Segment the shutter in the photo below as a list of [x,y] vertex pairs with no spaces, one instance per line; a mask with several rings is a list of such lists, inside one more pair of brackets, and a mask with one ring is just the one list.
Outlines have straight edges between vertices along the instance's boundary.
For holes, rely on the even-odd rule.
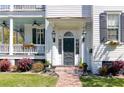
[[32,31],[32,40],[33,44],[36,44],[36,28],[33,28]]
[[103,43],[107,41],[107,14],[105,13],[101,13],[100,16],[99,21],[100,19],[100,42]]
[[58,50],[59,54],[62,54],[62,39],[58,39]]
[[41,29],[41,34],[42,32],[41,37],[41,44],[45,44],[45,29]]
[[43,29],[43,39],[45,45],[45,29]]
[[121,24],[120,22],[121,26],[120,24],[121,28],[121,42],[124,42],[124,13],[122,13],[121,16],[121,21],[120,19]]

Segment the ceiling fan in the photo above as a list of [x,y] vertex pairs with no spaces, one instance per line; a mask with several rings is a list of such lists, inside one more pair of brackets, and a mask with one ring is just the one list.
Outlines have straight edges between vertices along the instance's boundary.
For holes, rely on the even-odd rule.
[[39,25],[41,24],[36,22],[38,21],[34,20],[32,26],[36,26],[34,25],[39,26],[41,26]]
[[2,27],[6,27],[9,28],[9,24],[7,24],[7,21],[3,20],[4,21],[0,24]]

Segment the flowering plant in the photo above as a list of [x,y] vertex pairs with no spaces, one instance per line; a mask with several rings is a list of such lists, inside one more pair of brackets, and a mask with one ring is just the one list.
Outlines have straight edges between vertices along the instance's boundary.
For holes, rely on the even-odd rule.
[[3,72],[9,71],[10,66],[11,64],[9,60],[5,59],[4,59],[0,61],[0,71]]
[[18,62],[17,66],[19,71],[23,72],[31,70],[32,64],[33,63],[31,59],[27,59],[26,58],[22,59],[18,60],[17,64]]
[[111,45],[118,45],[120,43],[116,40],[110,40],[108,41],[104,44]]

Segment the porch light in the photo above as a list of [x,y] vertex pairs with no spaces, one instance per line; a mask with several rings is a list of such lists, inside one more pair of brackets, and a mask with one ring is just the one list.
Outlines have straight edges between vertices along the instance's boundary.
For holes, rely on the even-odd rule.
[[83,36],[82,41],[83,42],[85,42],[85,38],[87,33],[84,31],[82,34],[82,38]]
[[53,42],[55,42],[55,38],[56,34],[55,31],[52,31],[52,34]]
[[7,24],[6,21],[3,21],[2,25],[3,23],[3,27],[4,25],[6,28]]

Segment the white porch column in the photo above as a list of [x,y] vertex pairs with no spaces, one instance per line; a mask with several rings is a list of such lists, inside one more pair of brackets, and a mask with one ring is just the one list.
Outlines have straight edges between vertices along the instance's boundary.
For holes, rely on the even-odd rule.
[[85,30],[82,34],[82,61],[85,62],[85,51],[86,47],[85,49],[85,43],[86,33]]
[[9,55],[13,55],[13,18],[10,18],[10,29],[9,42]]
[[10,59],[10,61],[11,65],[15,65],[15,60],[14,59]]
[[10,11],[13,11],[14,9],[14,5],[12,3],[10,6]]
[[83,41],[83,40],[84,36],[82,39],[82,62],[86,61],[83,59],[85,59],[84,55],[85,56],[84,52],[85,50],[84,51],[85,47],[85,41]]

